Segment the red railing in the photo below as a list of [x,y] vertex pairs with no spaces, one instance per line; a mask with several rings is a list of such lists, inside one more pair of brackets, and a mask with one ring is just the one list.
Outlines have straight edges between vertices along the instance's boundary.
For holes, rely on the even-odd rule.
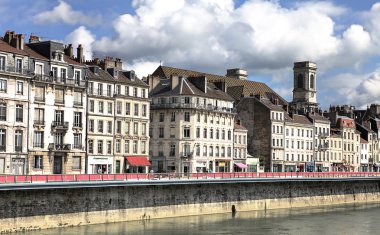
[[0,184],[9,183],[40,183],[47,182],[45,183],[54,182],[85,182],[108,181],[118,181],[141,180],[163,180],[210,179],[223,179],[246,178],[336,178],[359,177],[380,177],[380,172],[263,172],[259,173],[255,172],[236,172],[232,173],[190,173],[186,174],[176,173],[147,173],[109,174],[80,174],[50,175],[0,175]]

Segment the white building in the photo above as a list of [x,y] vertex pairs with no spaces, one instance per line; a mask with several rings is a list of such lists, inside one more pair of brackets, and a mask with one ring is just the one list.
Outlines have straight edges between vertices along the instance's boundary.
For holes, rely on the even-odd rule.
[[361,138],[360,141],[360,171],[365,172],[369,171],[368,170],[369,150],[369,146],[368,141],[364,140],[366,139]]
[[[233,150],[233,154],[234,172],[245,172],[248,170],[247,161],[247,134],[248,130],[241,124],[239,120],[235,123],[234,128],[234,136],[233,143],[234,141]],[[251,160],[249,165],[253,165]],[[257,172],[257,167],[256,170]]]

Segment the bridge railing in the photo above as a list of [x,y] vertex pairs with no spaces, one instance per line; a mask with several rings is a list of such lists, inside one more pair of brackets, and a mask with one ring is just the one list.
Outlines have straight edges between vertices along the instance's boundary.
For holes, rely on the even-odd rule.
[[380,172],[259,172],[227,172],[225,173],[138,173],[116,174],[71,174],[49,175],[0,175],[0,184],[11,183],[38,183],[69,182],[86,182],[109,181],[121,181],[156,180],[180,180],[213,179],[225,179],[248,178],[336,178],[359,177],[380,177]]

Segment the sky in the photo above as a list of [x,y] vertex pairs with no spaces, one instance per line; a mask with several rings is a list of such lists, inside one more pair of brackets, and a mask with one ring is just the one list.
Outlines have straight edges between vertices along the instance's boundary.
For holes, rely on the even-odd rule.
[[264,82],[288,101],[292,100],[293,74],[292,68],[294,62],[307,60],[317,63],[317,100],[325,110],[331,105],[351,104],[361,109],[372,103],[380,103],[380,1],[362,0],[328,0],[324,1],[312,0],[275,0],[271,1],[257,0],[82,0],[0,0],[0,34],[10,30],[24,34],[27,40],[32,33],[46,40],[56,40],[72,44],[76,47],[79,43],[84,45],[86,59],[109,56],[123,59],[123,68],[127,70],[133,69],[141,77],[151,74],[160,64],[168,66],[224,75],[228,68],[242,68],[247,70],[250,80]]

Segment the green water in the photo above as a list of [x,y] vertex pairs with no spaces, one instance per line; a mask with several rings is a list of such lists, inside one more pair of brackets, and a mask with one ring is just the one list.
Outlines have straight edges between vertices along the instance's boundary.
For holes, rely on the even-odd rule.
[[160,234],[205,234],[209,235],[230,234],[316,234],[320,235],[333,234],[380,234],[380,204],[361,204],[359,205],[349,205],[329,207],[298,209],[269,210],[266,212],[261,211],[241,212],[237,212],[235,216],[231,214],[222,214],[172,218],[143,221],[115,223],[45,230],[21,233],[18,234],[45,235],[90,234],[108,235],[125,234],[131,234],[135,235],[142,234],[147,235]]

